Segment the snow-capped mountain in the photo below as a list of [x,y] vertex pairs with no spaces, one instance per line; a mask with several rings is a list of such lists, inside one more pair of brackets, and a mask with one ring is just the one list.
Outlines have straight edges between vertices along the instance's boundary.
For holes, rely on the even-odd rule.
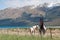
[[60,6],[60,3],[43,3],[45,4],[40,4],[32,6],[31,9],[33,9],[39,7],[45,7],[50,8],[56,6]]
[[60,3],[51,3],[46,7],[49,7],[60,6]]

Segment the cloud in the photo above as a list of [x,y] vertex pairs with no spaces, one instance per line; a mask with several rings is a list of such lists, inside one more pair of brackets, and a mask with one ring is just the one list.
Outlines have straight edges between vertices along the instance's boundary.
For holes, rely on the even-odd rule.
[[[55,2],[57,1],[55,0],[56,1],[48,0],[50,1],[46,0],[4,0],[4,3],[3,1],[4,4],[0,3],[3,5],[7,7],[21,7],[31,5],[37,5],[41,3],[48,2],[48,3],[51,2]],[[57,2],[60,2],[59,0]],[[0,2],[1,2],[1,1],[0,0]]]
[[7,0],[6,2],[5,0],[5,5],[8,7],[20,7],[20,3],[19,0]]
[[39,1],[41,0],[6,0],[5,3],[6,6],[9,7],[21,7],[29,5],[35,5],[39,4]]

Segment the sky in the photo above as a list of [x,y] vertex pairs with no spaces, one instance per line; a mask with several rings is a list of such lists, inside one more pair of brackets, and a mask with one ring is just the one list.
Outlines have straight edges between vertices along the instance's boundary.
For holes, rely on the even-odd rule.
[[47,3],[58,3],[56,2],[60,3],[60,0],[0,0],[0,10],[3,9],[10,7],[14,8],[18,7],[22,7],[30,5],[35,5],[42,4],[46,2]]

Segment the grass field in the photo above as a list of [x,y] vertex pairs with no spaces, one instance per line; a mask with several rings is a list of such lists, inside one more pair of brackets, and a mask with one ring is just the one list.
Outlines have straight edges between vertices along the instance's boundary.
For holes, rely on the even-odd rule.
[[[41,38],[41,36],[39,34],[38,36],[36,32],[35,34],[37,35],[34,36],[29,34],[29,30],[28,32],[27,29],[18,29],[20,30],[14,29],[8,29],[8,32],[7,29],[1,29],[0,32],[0,40],[55,40],[60,40],[60,30],[59,29],[53,30],[52,29],[53,37],[52,39],[51,39],[51,35],[48,33],[50,32],[49,29],[47,30],[46,35]],[[18,33],[18,31],[19,31],[19,32]],[[23,36],[23,34],[24,34],[24,35]],[[47,34],[48,34],[48,35],[47,36]]]
[[0,40],[56,40],[60,40],[60,38],[59,37],[55,37],[52,39],[49,37],[42,37],[42,39],[41,38],[40,36],[26,36],[28,35],[23,36],[13,35],[4,34],[0,34]]

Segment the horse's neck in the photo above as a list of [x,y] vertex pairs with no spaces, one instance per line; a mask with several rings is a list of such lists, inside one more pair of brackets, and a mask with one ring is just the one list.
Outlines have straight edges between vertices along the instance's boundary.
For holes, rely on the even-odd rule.
[[42,30],[44,28],[42,24],[40,27]]
[[45,24],[44,26],[43,26],[46,31],[46,29]]

